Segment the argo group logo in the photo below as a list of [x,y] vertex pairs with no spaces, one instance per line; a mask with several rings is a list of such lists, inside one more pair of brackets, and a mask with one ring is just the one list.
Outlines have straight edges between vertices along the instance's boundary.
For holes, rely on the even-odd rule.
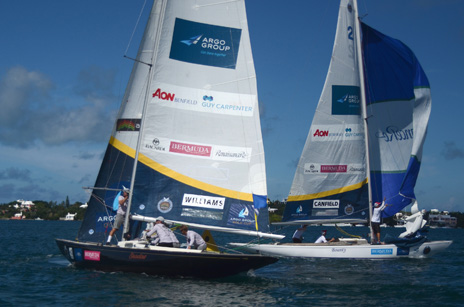
[[180,61],[203,65],[234,69],[236,66],[236,61],[239,50],[241,34],[241,29],[232,28],[213,25],[194,22],[187,20],[176,18],[173,36],[169,58]]
[[332,115],[360,115],[360,90],[358,86],[350,86],[332,85]]

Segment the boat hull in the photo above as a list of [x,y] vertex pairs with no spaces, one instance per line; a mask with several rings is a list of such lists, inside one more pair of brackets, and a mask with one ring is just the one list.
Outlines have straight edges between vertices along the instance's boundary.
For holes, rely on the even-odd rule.
[[295,244],[291,243],[275,244],[257,244],[231,243],[230,245],[237,247],[241,247],[245,251],[258,253],[271,256],[280,257],[322,258],[359,259],[383,259],[406,258],[426,258],[444,250],[453,242],[451,241],[432,241],[409,247],[401,248],[393,244],[378,245],[364,244],[349,244],[337,242],[317,244],[311,243]]
[[230,254],[173,248],[146,246],[145,244],[123,243],[118,246],[114,245],[110,246],[86,242],[79,242],[61,239],[56,239],[57,246],[63,254],[75,267],[89,269],[114,272],[124,272],[145,273],[150,275],[179,276],[205,278],[218,278],[233,275],[253,269],[257,269],[276,262],[278,258],[256,254]]

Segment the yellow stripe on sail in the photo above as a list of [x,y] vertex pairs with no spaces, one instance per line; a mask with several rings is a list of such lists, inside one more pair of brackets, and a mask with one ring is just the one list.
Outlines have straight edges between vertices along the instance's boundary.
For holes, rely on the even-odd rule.
[[[166,176],[176,180],[187,185],[212,193],[226,197],[238,199],[245,201],[253,202],[253,195],[250,193],[245,193],[237,191],[227,189],[215,186],[192,178],[181,174],[154,161],[149,158],[141,153],[139,153],[139,161],[152,169]],[[111,137],[110,144],[120,151],[133,158],[135,158],[135,150],[113,137]]]
[[337,194],[339,194],[359,189],[364,185],[367,184],[367,177],[366,179],[359,183],[353,185],[347,186],[340,188],[322,192],[312,194],[293,196],[289,196],[287,200],[287,202],[298,201],[302,201],[309,200],[326,197]]

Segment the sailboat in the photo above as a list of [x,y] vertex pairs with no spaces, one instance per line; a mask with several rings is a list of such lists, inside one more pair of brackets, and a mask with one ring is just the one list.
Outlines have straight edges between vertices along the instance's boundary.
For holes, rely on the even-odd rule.
[[[153,5],[126,90],[95,185],[91,189],[91,195],[85,215],[76,240],[55,239],[59,249],[74,266],[105,271],[142,272],[146,274],[213,278],[231,275],[272,264],[278,260],[274,257],[221,250],[217,252],[149,245],[140,235],[146,223],[155,222],[155,217],[163,216],[165,222],[227,233],[275,238],[283,237],[270,233],[268,209],[265,164],[258,105],[256,79],[251,49],[244,1],[188,0],[156,0]],[[126,218],[123,231],[118,233],[109,246],[105,244],[116,213],[113,203],[124,187],[130,189]]]
[[359,258],[376,259],[406,257],[427,257],[447,248],[453,241],[429,241],[424,233],[423,211],[419,211],[414,189],[421,162],[422,150],[431,108],[430,86],[425,73],[411,50],[400,41],[384,35],[359,20],[356,0],[342,0],[339,9],[338,22],[333,52],[328,74],[294,178],[281,222],[275,224],[285,225],[312,224],[368,224],[372,215],[372,204],[385,200],[388,206],[383,210],[382,217],[390,217],[410,204],[412,214],[407,220],[406,231],[397,238],[389,238],[384,244],[372,245],[364,238],[349,238],[321,244],[309,243],[298,244],[286,243],[257,244],[253,243],[232,243],[246,250],[276,256],[330,258]]

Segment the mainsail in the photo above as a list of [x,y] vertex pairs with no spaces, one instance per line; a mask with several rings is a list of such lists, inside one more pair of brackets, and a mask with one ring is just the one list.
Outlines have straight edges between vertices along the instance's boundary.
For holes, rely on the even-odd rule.
[[[101,242],[111,227],[110,223],[115,213],[110,207],[121,186],[132,187],[132,213],[153,217],[162,215],[165,219],[200,225],[264,232],[269,232],[265,163],[260,123],[256,81],[244,1],[195,0],[162,0],[154,3],[132,72],[89,204],[84,221],[78,235],[79,240]],[[133,173],[134,160],[138,156],[134,178]]]
[[[430,87],[426,76],[414,54],[406,45],[377,31],[362,23],[362,54],[357,53],[356,38],[356,21],[352,0],[343,0],[340,6],[337,29],[330,68],[294,178],[283,217],[283,222],[366,222],[369,216],[369,204],[386,199],[390,206],[383,212],[384,217],[391,216],[415,200],[414,188],[418,174],[431,106]],[[361,110],[360,80],[364,80],[365,115]],[[367,133],[362,119],[367,119]],[[358,57],[363,62],[358,66]]]
[[362,222],[368,219],[368,203],[366,161],[363,124],[360,110],[358,65],[354,38],[355,24],[356,20],[351,1],[342,1],[339,13],[335,41],[329,70],[325,83],[294,178],[283,217],[283,221],[318,220],[329,220],[336,219],[340,222]]

